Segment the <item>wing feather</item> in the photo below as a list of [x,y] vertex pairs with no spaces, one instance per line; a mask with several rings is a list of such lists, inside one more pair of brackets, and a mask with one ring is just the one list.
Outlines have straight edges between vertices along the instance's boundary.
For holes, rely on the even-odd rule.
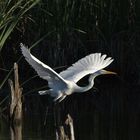
[[51,68],[50,67],[43,63],[35,57],[30,53],[29,49],[28,49],[22,44],[20,44],[21,46],[22,53],[26,60],[35,70],[40,77],[48,81],[49,87],[51,88],[55,88],[61,86],[61,87],[65,87],[67,85],[65,80],[57,73]]
[[60,73],[60,77],[61,75],[64,79],[72,81],[76,83],[78,81],[86,75],[94,73],[106,67],[110,64],[112,63],[113,59],[110,57],[106,58],[107,56],[106,54],[102,55],[100,54],[102,53],[93,53],[95,54],[91,54],[81,59],[77,62],[72,65],[72,66],[65,70]]

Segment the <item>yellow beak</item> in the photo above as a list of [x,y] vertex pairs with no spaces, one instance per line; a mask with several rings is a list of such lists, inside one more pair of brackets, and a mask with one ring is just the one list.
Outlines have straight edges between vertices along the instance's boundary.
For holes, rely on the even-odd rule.
[[116,76],[117,73],[110,71],[106,71],[105,69],[105,74],[115,74]]

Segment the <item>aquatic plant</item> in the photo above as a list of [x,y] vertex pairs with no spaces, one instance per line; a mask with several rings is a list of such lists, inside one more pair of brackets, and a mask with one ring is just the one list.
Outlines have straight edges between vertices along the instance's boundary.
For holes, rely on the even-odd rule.
[[5,42],[12,32],[16,27],[17,23],[22,19],[23,19],[24,14],[37,4],[40,1],[38,0],[27,0],[29,1],[23,0],[14,0],[16,1],[8,0],[1,0],[0,3],[0,32],[1,30],[0,37],[0,50],[1,50]]

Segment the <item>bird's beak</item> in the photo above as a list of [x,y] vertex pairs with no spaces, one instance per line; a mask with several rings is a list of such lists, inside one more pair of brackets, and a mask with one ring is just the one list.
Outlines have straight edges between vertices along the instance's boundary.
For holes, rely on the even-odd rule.
[[105,74],[115,74],[116,76],[117,73],[110,71],[106,71],[105,69]]

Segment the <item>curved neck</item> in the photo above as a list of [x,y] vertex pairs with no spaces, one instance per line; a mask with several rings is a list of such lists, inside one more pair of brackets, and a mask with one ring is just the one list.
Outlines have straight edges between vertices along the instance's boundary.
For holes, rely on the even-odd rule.
[[89,80],[89,84],[87,86],[83,87],[78,86],[77,90],[75,91],[78,92],[85,92],[89,90],[93,87],[94,83],[94,80],[97,75],[92,75],[94,74],[90,75]]

